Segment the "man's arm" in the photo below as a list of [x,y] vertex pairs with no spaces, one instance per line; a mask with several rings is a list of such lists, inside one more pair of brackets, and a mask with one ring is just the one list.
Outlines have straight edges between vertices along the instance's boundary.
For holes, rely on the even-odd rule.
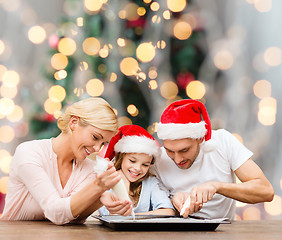
[[274,194],[274,190],[272,186],[256,163],[250,159],[249,159],[236,170],[235,173],[238,178],[242,183],[233,184],[231,183],[216,183],[216,192],[225,196],[242,202],[249,203],[269,202],[273,200]]
[[[235,173],[238,178],[242,183],[235,183],[213,182],[207,182],[194,187],[190,194],[191,199],[191,203],[189,209],[186,209],[184,216],[185,217],[201,209],[201,205],[212,199],[215,193],[223,195],[226,197],[234,199],[243,202],[248,203],[271,202],[274,196],[274,190],[272,186],[256,163],[250,159],[249,159],[236,170]],[[172,200],[173,204],[178,210],[181,209],[184,203],[183,201],[178,201],[180,196],[185,195],[181,194],[177,194]]]

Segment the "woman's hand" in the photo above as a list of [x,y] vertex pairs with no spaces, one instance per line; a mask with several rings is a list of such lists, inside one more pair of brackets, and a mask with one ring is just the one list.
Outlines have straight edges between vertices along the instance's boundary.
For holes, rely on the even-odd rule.
[[114,186],[120,181],[121,177],[119,173],[116,170],[113,163],[109,161],[108,165],[108,169],[104,172],[100,174],[98,174],[95,180],[96,184],[100,187],[103,192],[108,190],[112,188]]
[[124,200],[126,201],[121,201],[117,198],[115,194],[110,192],[106,192],[101,196],[100,200],[103,205],[107,208],[111,215],[112,214],[117,214],[125,216],[128,216],[132,211],[132,204],[130,201]]

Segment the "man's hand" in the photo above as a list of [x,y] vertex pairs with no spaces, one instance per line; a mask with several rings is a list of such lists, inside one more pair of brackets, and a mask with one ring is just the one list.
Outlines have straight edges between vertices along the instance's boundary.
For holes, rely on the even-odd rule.
[[185,202],[190,195],[190,205],[186,208],[184,213],[182,217],[187,218],[189,214],[192,214],[202,209],[203,204],[211,200],[214,195],[215,194],[217,189],[217,185],[216,182],[208,182],[197,186],[193,188],[192,189],[190,194],[186,192],[177,192],[175,193],[173,199],[172,197],[172,202],[176,209],[180,212]]
[[126,200],[124,201],[120,201],[116,196],[116,195],[110,192],[106,192],[101,196],[100,200],[105,207],[107,208],[111,215],[112,214],[117,214],[125,216],[128,216],[132,211],[132,204],[131,202]]
[[216,192],[217,192],[217,183],[215,182],[207,182],[202,184],[201,184],[192,188],[190,195],[191,199],[191,202],[197,203],[201,203],[202,204],[207,202],[211,200]]
[[[181,211],[185,202],[189,197],[190,196],[189,193],[185,192],[176,192],[173,197],[172,200],[172,202],[175,207],[178,211],[178,212],[182,212]],[[189,214],[191,214],[198,211],[202,208],[202,204],[200,203],[192,202],[191,200],[189,207],[188,205],[183,214],[184,219],[185,218],[187,218]]]

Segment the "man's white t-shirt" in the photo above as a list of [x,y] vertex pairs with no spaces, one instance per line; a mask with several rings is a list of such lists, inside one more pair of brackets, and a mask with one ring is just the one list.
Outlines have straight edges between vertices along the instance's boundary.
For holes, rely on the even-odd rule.
[[[221,129],[212,131],[212,139],[216,145],[216,149],[210,152],[205,152],[201,149],[198,156],[191,167],[188,169],[180,169],[171,158],[169,158],[164,148],[162,146],[162,153],[161,157],[154,165],[153,169],[162,184],[170,193],[179,192],[190,192],[193,187],[206,182],[213,181],[231,183],[235,183],[236,178],[234,172],[237,169],[254,154],[250,151],[242,144],[230,133],[225,130]],[[234,219],[235,215],[235,201],[220,194],[215,194],[211,200],[204,204],[202,210],[192,215],[208,218],[225,218]]]

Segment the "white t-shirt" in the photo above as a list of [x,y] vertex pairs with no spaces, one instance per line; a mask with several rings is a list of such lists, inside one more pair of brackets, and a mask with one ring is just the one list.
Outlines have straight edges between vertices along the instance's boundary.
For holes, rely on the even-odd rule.
[[[254,154],[250,151],[242,144],[230,133],[225,130],[221,129],[219,130],[212,131],[212,139],[216,144],[216,149],[210,152],[203,152],[201,148],[198,156],[192,166],[188,169],[180,169],[166,153],[165,149],[162,146],[162,153],[161,157],[154,165],[154,170],[161,183],[170,193],[179,192],[190,192],[193,187],[206,182],[213,181],[232,183],[236,180],[234,172],[238,168]],[[220,194],[215,194],[213,199],[204,204],[202,209],[194,215],[206,218],[225,218],[234,219],[235,215],[235,201]]]

